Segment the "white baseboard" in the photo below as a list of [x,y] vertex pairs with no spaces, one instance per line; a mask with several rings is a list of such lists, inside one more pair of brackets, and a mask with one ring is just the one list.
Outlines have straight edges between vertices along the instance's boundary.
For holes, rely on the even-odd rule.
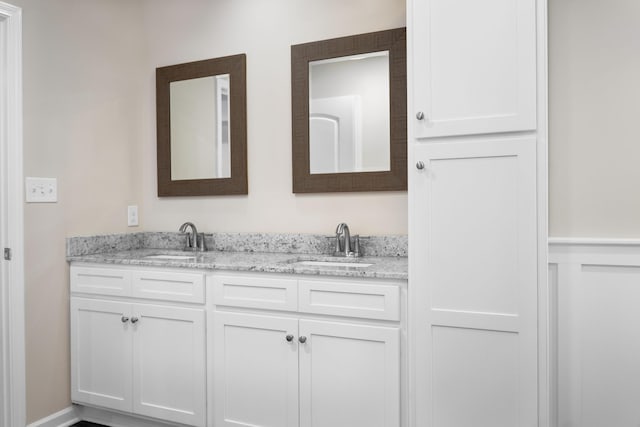
[[115,412],[88,406],[77,405],[76,410],[81,420],[87,421],[112,427],[165,427],[170,426],[175,427],[180,426],[180,424],[174,423],[167,423],[143,417],[135,416],[123,413]]
[[42,419],[28,425],[27,427],[66,427],[71,426],[81,420],[78,416],[77,412],[75,407],[71,406],[60,411]]
[[87,421],[112,427],[178,427],[180,424],[172,423],[165,423],[160,421],[97,408],[78,405],[73,405],[58,412],[28,425],[27,427],[69,427],[80,421]]

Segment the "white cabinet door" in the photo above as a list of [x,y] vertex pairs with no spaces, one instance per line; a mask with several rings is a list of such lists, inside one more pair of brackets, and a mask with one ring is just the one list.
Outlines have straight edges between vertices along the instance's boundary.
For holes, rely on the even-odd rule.
[[213,348],[214,364],[214,414],[216,427],[296,427],[298,423],[298,319],[224,312],[215,312]]
[[131,365],[132,343],[131,325],[128,320],[130,316],[130,304],[99,300],[95,300],[72,297],[71,302],[71,376],[73,401],[128,412],[132,411],[131,380]]
[[131,322],[134,336],[133,355],[133,411],[138,414],[190,425],[205,426],[206,390],[205,315],[203,309],[196,309],[138,304],[133,304]]
[[537,426],[537,302],[536,143],[534,137],[488,141],[434,143],[414,146],[415,160],[425,162],[424,170],[413,169],[410,178],[411,217],[410,222],[410,338],[412,345],[414,427],[490,427]]
[[300,320],[300,336],[307,340],[299,345],[300,381],[300,427],[396,427],[400,426],[399,395],[400,378],[399,367],[399,355],[400,351],[399,330],[395,328],[304,320]]
[[[410,99],[409,124],[414,126],[414,137],[418,138],[528,130],[536,128],[536,0],[412,0],[408,2],[410,64],[409,77]],[[420,120],[415,116],[421,111],[425,117]]]

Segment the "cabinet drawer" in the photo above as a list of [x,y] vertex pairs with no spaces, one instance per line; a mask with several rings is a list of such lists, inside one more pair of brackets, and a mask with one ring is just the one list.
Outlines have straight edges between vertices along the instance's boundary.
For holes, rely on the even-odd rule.
[[201,303],[205,303],[204,276],[202,273],[188,273],[174,272],[152,271],[132,271],[132,297],[180,302]]
[[299,299],[299,311],[309,313],[387,320],[399,320],[400,316],[399,290],[398,286],[369,283],[329,282],[300,280],[298,285]]
[[124,296],[130,295],[131,289],[131,271],[118,269],[72,266],[70,269],[70,286],[71,292],[76,292],[94,294]]
[[297,281],[294,279],[274,279],[247,277],[223,276],[212,276],[214,293],[213,300],[215,305],[220,305],[253,308],[293,311],[297,311]]

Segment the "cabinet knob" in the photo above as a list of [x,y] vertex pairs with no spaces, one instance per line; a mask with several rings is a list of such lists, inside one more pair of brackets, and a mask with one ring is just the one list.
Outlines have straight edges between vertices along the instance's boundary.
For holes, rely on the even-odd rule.
[[416,168],[419,170],[423,170],[425,166],[424,162],[422,161],[418,161],[416,164]]
[[424,113],[422,111],[418,111],[416,115],[416,119],[419,120],[423,120],[425,117]]
[[136,317],[132,317],[130,321],[131,321],[132,324],[134,324],[138,322],[140,320]]
[[299,338],[299,342],[304,344],[307,340],[307,337],[305,336],[300,336]]
[[123,315],[121,318],[121,322],[123,323],[127,323],[130,320],[129,317],[127,317]]
[[286,335],[286,341],[288,342],[292,342],[294,338],[294,336],[290,334],[288,335]]

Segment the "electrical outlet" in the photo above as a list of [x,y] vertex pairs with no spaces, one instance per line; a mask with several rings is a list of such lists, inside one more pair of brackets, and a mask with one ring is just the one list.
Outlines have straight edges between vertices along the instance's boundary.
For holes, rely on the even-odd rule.
[[25,181],[26,201],[28,203],[53,203],[57,202],[57,178],[51,178],[26,177]]
[[139,222],[138,217],[138,209],[137,205],[130,205],[129,207],[128,205],[127,216],[127,222],[129,227],[136,226],[138,226]]

